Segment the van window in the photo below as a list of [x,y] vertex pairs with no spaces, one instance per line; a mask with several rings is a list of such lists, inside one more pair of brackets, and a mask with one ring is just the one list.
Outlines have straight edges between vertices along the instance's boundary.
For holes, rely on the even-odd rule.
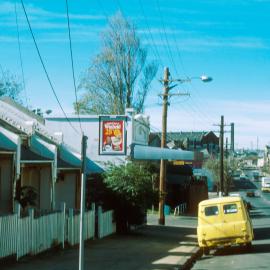
[[226,214],[237,213],[238,212],[237,207],[237,205],[235,204],[227,204],[223,206],[223,210],[224,214]]
[[205,207],[205,216],[211,216],[218,215],[219,211],[218,212],[218,207],[216,206],[208,206],[210,207]]

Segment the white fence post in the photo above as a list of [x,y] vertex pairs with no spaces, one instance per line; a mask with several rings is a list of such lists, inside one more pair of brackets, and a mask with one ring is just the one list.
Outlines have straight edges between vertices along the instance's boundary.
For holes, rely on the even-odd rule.
[[98,206],[98,238],[102,238],[103,236],[103,220],[102,207],[100,206]]
[[68,240],[71,245],[74,245],[74,213],[73,209],[70,208],[69,211],[68,229]]
[[35,234],[34,231],[34,209],[30,208],[28,209],[29,219],[29,229],[28,227],[29,232],[29,236],[30,246],[29,244],[30,249],[29,252],[33,254],[35,254],[35,248],[34,237],[35,239],[34,234]]
[[63,250],[65,247],[66,231],[66,204],[67,203],[63,202],[61,204],[61,213],[62,211],[61,219],[62,225],[61,223],[62,227],[61,225],[62,233],[62,246]]

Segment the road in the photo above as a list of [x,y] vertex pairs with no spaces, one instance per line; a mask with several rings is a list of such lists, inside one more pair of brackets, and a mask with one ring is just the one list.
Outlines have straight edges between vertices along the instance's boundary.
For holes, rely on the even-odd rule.
[[[244,269],[270,269],[270,193],[262,193],[260,190],[260,183],[255,183],[258,188],[257,190],[258,196],[254,198],[246,198],[246,200],[250,202],[253,207],[250,213],[254,229],[254,241],[252,242],[253,246],[251,251],[249,251],[243,247],[233,247],[215,250],[210,252],[208,256],[203,256],[196,261],[192,268],[194,270],[201,270]],[[238,192],[245,197],[246,192]]]

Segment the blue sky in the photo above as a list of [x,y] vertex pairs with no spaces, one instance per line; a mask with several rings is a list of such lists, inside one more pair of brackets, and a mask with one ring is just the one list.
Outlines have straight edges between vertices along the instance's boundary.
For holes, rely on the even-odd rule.
[[[69,0],[70,19],[76,77],[77,83],[100,48],[100,34],[106,27],[108,17],[121,10],[124,15],[134,21],[144,46],[148,47],[149,59],[156,59],[159,63],[159,71],[153,83],[151,92],[147,100],[146,113],[150,115],[150,120],[154,130],[161,129],[161,107],[158,95],[163,89],[158,81],[163,75],[163,67],[168,65],[173,78],[191,77],[206,74],[213,77],[213,81],[207,85],[195,79],[191,84],[182,84],[175,88],[174,92],[189,92],[191,97],[178,97],[172,99],[168,114],[168,131],[217,130],[216,124],[220,122],[220,116],[224,115],[226,124],[235,122],[236,142],[238,147],[256,147],[258,136],[260,149],[270,142],[270,112],[269,108],[270,98],[269,88],[270,82],[270,0],[192,0],[188,1],[176,0],[103,0],[81,1]],[[57,94],[67,114],[72,112],[72,104],[75,100],[71,72],[65,4],[65,0],[23,0],[39,47]],[[38,58],[22,9],[20,2],[17,2],[18,21],[26,86],[26,96],[23,92],[23,101],[27,95],[28,102],[33,108],[38,107],[43,110],[52,109],[55,114],[59,114],[60,110],[47,81]],[[0,0],[0,61],[1,67],[21,77],[14,6],[14,2]]]

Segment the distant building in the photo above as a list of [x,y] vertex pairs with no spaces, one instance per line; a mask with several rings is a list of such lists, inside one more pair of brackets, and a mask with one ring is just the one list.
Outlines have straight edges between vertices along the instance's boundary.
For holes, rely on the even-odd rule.
[[270,145],[266,145],[264,151],[264,166],[267,166],[269,169],[270,165]]
[[[210,155],[216,156],[219,151],[219,137],[216,136],[214,132],[211,131],[207,132],[203,131],[201,132],[168,132],[166,137],[167,147],[175,149],[180,149],[189,151],[200,152],[204,152],[204,157],[208,157]],[[160,132],[156,133],[151,133],[149,139],[149,146],[160,146],[161,142],[161,133]]]

